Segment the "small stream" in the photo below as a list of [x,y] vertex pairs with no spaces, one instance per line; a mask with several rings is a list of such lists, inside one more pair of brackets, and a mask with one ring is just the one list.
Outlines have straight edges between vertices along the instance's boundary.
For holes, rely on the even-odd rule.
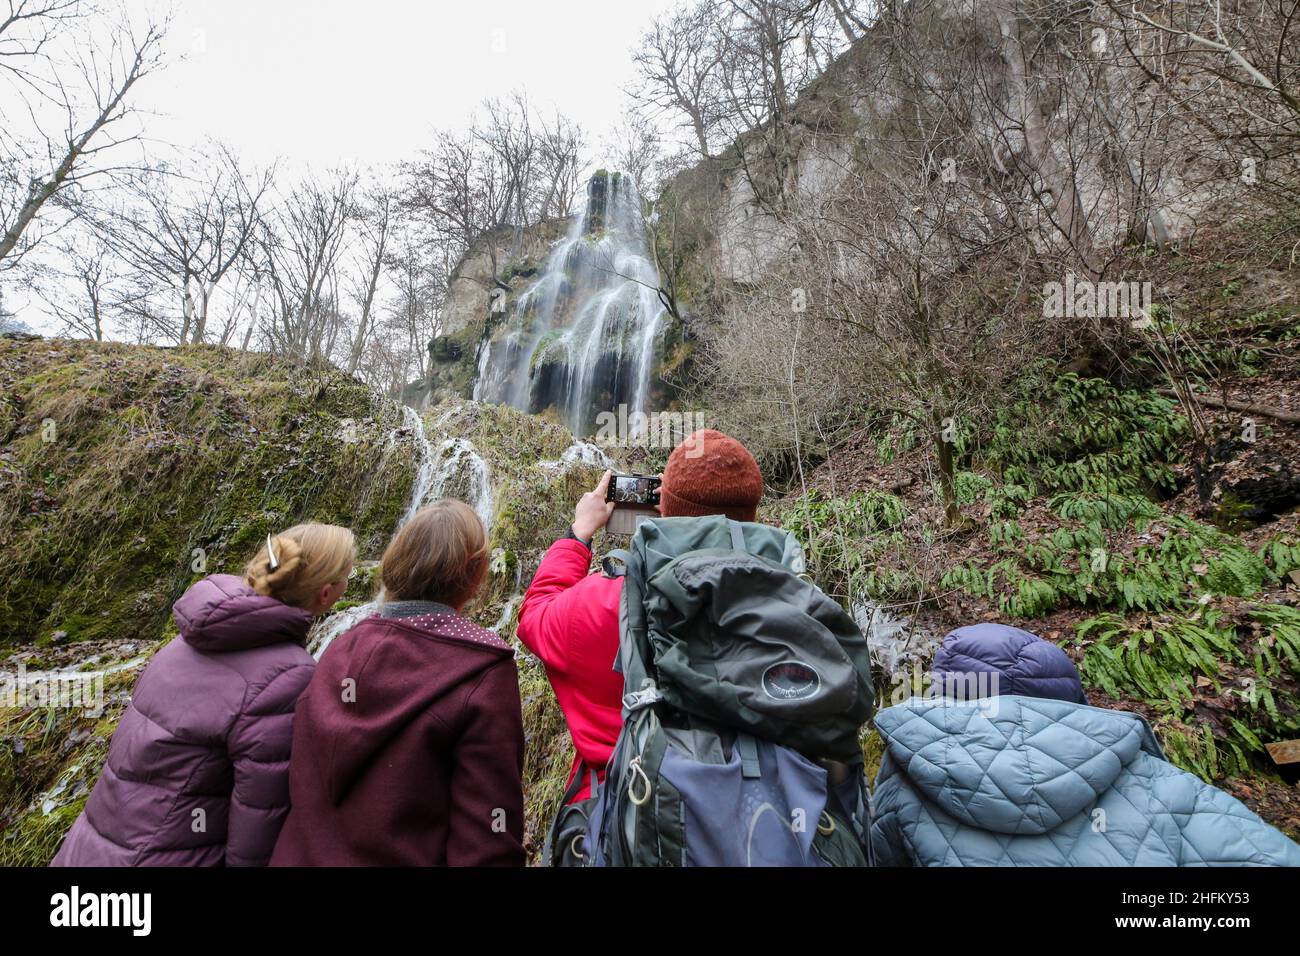
[[[490,535],[495,507],[495,503],[487,464],[471,443],[463,438],[446,439],[435,448],[429,440],[422,417],[410,406],[403,406],[403,428],[414,433],[419,451],[419,466],[408,503],[395,529],[394,535],[427,503],[448,496],[461,498],[473,507]],[[377,612],[382,598],[381,594],[377,599],[335,613],[316,623],[309,635],[307,649],[318,659],[337,637]]]

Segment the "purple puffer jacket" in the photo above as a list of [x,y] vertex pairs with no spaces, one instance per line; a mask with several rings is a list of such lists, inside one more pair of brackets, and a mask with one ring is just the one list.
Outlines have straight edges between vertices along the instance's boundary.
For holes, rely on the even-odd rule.
[[56,866],[258,866],[267,864],[288,809],[288,768],[295,703],[311,678],[316,663],[302,646],[312,620],[309,613],[253,591],[240,577],[215,574],[193,585],[172,608],[181,635],[158,652],[138,681],[131,702],[114,733],[104,771],[52,864]]

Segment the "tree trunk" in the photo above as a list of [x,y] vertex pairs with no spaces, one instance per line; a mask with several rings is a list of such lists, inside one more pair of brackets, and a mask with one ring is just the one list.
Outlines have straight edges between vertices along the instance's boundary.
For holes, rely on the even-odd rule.
[[940,488],[944,503],[946,524],[950,527],[954,527],[960,522],[961,516],[955,489],[955,467],[952,443],[944,439],[941,425],[935,429],[935,448],[939,468]]
[[1056,154],[1041,106],[1033,89],[1020,36],[1019,22],[1015,10],[1000,6],[997,11],[1003,41],[1001,53],[1009,74],[1013,99],[1018,97],[1028,162],[1052,193],[1054,200],[1053,219],[1080,259],[1090,270],[1094,270],[1093,244],[1090,226],[1077,191],[1073,169],[1062,164]]

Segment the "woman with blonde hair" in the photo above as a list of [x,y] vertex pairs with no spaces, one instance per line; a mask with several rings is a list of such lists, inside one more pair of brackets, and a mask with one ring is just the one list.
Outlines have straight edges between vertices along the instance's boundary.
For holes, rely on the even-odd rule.
[[517,674],[511,647],[493,633],[467,620],[461,612],[485,581],[489,556],[486,532],[474,511],[461,501],[442,500],[421,509],[396,535],[382,558],[383,597],[379,614],[361,622],[330,644],[300,702],[290,770],[291,809],[273,856],[272,865],[397,865],[506,866],[524,864],[522,779],[523,737]]
[[241,577],[216,573],[193,584],[172,608],[180,635],[158,652],[138,680],[130,703],[115,731],[104,770],[53,863],[64,866],[261,866],[268,861],[288,809],[288,767],[295,703],[310,679],[315,663],[303,646],[314,617],[326,612],[343,595],[356,557],[352,531],[331,525],[305,524],[268,537]]

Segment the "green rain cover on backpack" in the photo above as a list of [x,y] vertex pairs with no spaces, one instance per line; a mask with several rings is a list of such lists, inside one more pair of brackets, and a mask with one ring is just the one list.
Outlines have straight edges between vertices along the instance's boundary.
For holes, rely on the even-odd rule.
[[641,524],[628,549],[606,558],[606,573],[624,574],[618,667],[625,679],[624,724],[602,786],[591,800],[564,810],[553,828],[549,859],[561,865],[866,865],[866,798],[858,732],[871,716],[874,701],[868,645],[852,619],[805,576],[802,548],[791,534],[774,527],[713,517],[652,519]]

